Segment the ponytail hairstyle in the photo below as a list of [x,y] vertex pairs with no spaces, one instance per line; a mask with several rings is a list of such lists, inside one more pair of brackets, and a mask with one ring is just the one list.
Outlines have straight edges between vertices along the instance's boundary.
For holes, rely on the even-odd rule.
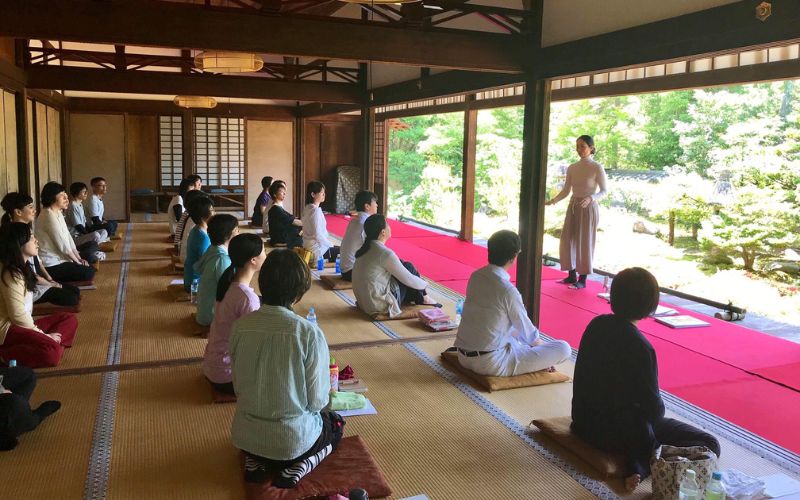
[[13,279],[21,279],[25,282],[25,286],[28,291],[35,291],[37,280],[36,275],[29,265],[22,252],[22,248],[32,237],[31,225],[18,222],[11,222],[0,226],[0,263],[3,267],[2,278],[3,283],[7,285],[6,274],[10,274]]
[[15,209],[20,211],[29,205],[33,204],[33,199],[29,195],[17,192],[11,192],[6,194],[0,202],[0,206],[5,212],[0,220],[0,224],[4,225],[13,222],[13,212]]
[[179,183],[178,195],[181,196],[181,199],[184,199],[186,195],[189,190],[188,187],[194,184],[194,182],[189,180],[189,178],[185,178]]
[[222,274],[217,284],[216,297],[216,301],[222,301],[230,286],[237,270],[244,268],[247,262],[251,259],[260,255],[264,248],[263,240],[257,235],[250,233],[236,235],[229,243],[228,252],[231,260],[231,264]]
[[589,135],[582,135],[576,140],[581,140],[585,142],[591,149],[591,154],[595,154],[596,150],[593,138]]
[[308,183],[306,191],[306,204],[310,204],[314,202],[314,194],[319,193],[325,189],[325,187],[323,183],[319,181],[312,181]]
[[380,234],[387,226],[386,218],[382,215],[378,214],[373,214],[366,219],[364,225],[364,230],[366,238],[364,243],[359,250],[355,253],[355,257],[358,258],[364,255],[370,248],[371,242],[378,239]]

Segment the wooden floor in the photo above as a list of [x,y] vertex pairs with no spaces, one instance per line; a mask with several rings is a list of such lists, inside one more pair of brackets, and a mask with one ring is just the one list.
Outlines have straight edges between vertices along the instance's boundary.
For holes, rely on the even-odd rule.
[[[103,265],[97,279],[98,290],[84,292],[78,337],[59,367],[43,371],[32,404],[52,398],[62,400],[63,408],[36,431],[21,438],[17,450],[0,454],[0,479],[4,498],[245,498],[236,450],[230,443],[229,428],[234,405],[214,405],[198,361],[206,341],[192,336],[191,304],[172,302],[165,290],[170,280],[166,223],[129,224],[125,242]],[[538,498],[614,498],[621,484],[599,482],[580,459],[554,448],[526,426],[531,419],[570,414],[571,384],[484,393],[439,365],[438,354],[452,343],[452,335],[433,336],[412,320],[373,323],[353,307],[352,291],[327,292],[317,280],[295,310],[303,316],[312,305],[340,366],[351,365],[370,388],[366,394],[378,410],[378,415],[349,418],[346,433],[361,435],[395,491],[394,499],[423,493],[434,499]],[[736,468],[754,476],[788,471],[724,439],[721,468]],[[434,289],[433,294],[449,314],[454,314],[453,293]],[[631,498],[649,497],[650,483],[646,480]],[[572,362],[557,367],[571,375]]]

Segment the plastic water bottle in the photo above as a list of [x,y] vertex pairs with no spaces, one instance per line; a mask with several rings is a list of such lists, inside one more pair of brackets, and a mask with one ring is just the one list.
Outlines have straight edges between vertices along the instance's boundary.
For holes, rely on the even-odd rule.
[[706,487],[705,492],[705,500],[725,500],[726,496],[726,491],[721,481],[722,477],[720,472],[716,471],[717,472],[713,472],[712,477]]
[[17,365],[17,360],[15,359],[13,359],[8,362],[8,367],[11,368],[15,368]]
[[194,278],[191,284],[190,289],[190,300],[192,304],[196,304],[197,302],[197,295],[199,287],[199,280],[198,278]]
[[700,493],[700,489],[696,479],[696,475],[695,471],[691,469],[687,469],[685,472],[679,488],[679,500],[701,500]]
[[330,378],[331,392],[337,392],[339,388],[339,368],[334,358],[331,355],[329,364],[330,374]]
[[335,266],[335,273],[337,274],[341,274],[340,260],[340,256],[338,256],[336,257]]
[[322,257],[320,257],[317,262],[317,269],[318,271],[322,271],[324,268],[324,258]]
[[307,320],[312,323],[316,325],[317,323],[317,317],[315,312],[315,308],[311,307],[306,317]]
[[464,299],[459,299],[456,303],[456,310],[455,323],[456,325],[460,325],[461,320],[463,312],[464,303]]

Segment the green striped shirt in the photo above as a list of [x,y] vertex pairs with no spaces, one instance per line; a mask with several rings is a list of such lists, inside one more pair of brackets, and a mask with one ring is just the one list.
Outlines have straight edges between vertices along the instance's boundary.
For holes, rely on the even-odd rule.
[[320,436],[322,429],[320,411],[328,404],[330,390],[329,351],[323,332],[315,325],[283,307],[262,305],[260,309],[244,316],[234,323],[230,343],[233,371],[233,381],[238,400],[231,430],[232,440],[236,447],[262,457],[277,460],[291,460],[305,453]]

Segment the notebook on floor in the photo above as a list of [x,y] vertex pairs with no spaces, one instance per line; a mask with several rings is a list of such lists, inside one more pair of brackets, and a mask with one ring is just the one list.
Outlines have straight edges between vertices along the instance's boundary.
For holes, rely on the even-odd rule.
[[678,329],[689,328],[693,328],[709,326],[709,323],[694,317],[686,315],[675,315],[669,316],[656,317],[654,320],[669,327]]

